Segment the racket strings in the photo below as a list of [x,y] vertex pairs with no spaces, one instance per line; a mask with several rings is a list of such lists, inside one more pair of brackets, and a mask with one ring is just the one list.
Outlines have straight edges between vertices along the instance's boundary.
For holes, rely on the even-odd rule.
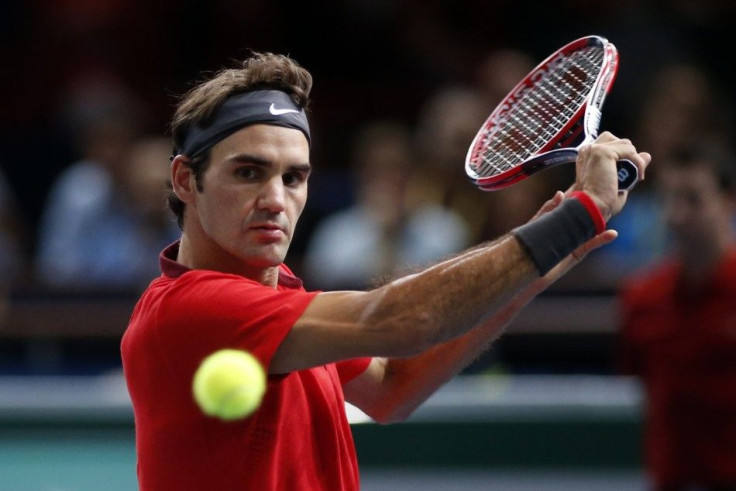
[[493,176],[504,172],[518,165],[542,149],[558,136],[579,110],[590,93],[602,67],[604,52],[600,46],[590,46],[576,51],[561,59],[529,87],[525,90],[503,117],[502,121],[483,138],[483,151],[475,165],[477,174],[482,177]]

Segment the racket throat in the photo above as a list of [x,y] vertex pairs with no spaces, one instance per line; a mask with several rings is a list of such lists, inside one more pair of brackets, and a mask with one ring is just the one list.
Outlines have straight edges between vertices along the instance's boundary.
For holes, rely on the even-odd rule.
[[584,132],[584,127],[580,121],[571,127],[560,139],[554,146],[555,149],[559,149],[563,147],[577,147],[585,141],[586,137],[586,132]]
[[542,170],[562,164],[568,164],[576,160],[578,153],[577,148],[561,148],[546,152],[530,159],[506,173],[506,174],[501,180],[498,176],[477,179],[476,183],[480,189],[487,191],[497,190],[502,189],[511,185]]

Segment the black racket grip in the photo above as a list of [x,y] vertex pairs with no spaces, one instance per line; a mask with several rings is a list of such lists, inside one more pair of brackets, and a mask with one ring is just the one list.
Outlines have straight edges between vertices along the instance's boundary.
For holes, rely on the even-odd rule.
[[632,189],[638,180],[638,169],[634,163],[625,159],[617,161],[617,167],[618,185],[619,191],[628,191]]

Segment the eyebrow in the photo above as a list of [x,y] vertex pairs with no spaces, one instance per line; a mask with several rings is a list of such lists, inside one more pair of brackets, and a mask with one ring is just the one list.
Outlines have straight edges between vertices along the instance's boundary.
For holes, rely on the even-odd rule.
[[[226,160],[234,163],[249,164],[265,167],[269,167],[273,165],[272,161],[256,155],[244,153],[232,156]],[[311,163],[308,162],[304,163],[289,164],[289,171],[306,172],[311,172],[312,168]]]

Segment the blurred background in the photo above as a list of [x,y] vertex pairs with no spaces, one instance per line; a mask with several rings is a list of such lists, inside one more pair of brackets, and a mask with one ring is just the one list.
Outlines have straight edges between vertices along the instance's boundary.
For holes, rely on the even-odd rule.
[[481,193],[465,178],[462,163],[476,129],[495,105],[526,72],[562,44],[589,33],[605,36],[619,48],[621,62],[617,82],[606,104],[602,126],[654,155],[652,171],[631,196],[629,207],[610,224],[621,235],[534,302],[488,352],[425,405],[408,423],[381,428],[354,415],[354,431],[366,489],[647,489],[641,446],[643,394],[640,382],[617,371],[616,346],[621,321],[617,293],[623,278],[667,254],[668,239],[657,194],[657,167],[687,139],[731,146],[736,56],[729,34],[736,25],[736,4],[727,0],[621,0],[614,2],[499,0],[324,0],[309,2],[278,0],[54,0],[5,0],[0,7],[0,50],[4,67],[0,86],[0,218],[0,481],[2,489],[136,489],[132,415],[120,371],[119,342],[138,294],[158,274],[157,254],[178,235],[163,199],[171,148],[166,129],[177,98],[206,74],[234,64],[252,50],[287,53],[314,74],[310,197],[287,261],[311,289],[364,288],[499,235],[526,221],[555,190],[567,188],[573,177],[571,168],[553,169],[499,193]]

